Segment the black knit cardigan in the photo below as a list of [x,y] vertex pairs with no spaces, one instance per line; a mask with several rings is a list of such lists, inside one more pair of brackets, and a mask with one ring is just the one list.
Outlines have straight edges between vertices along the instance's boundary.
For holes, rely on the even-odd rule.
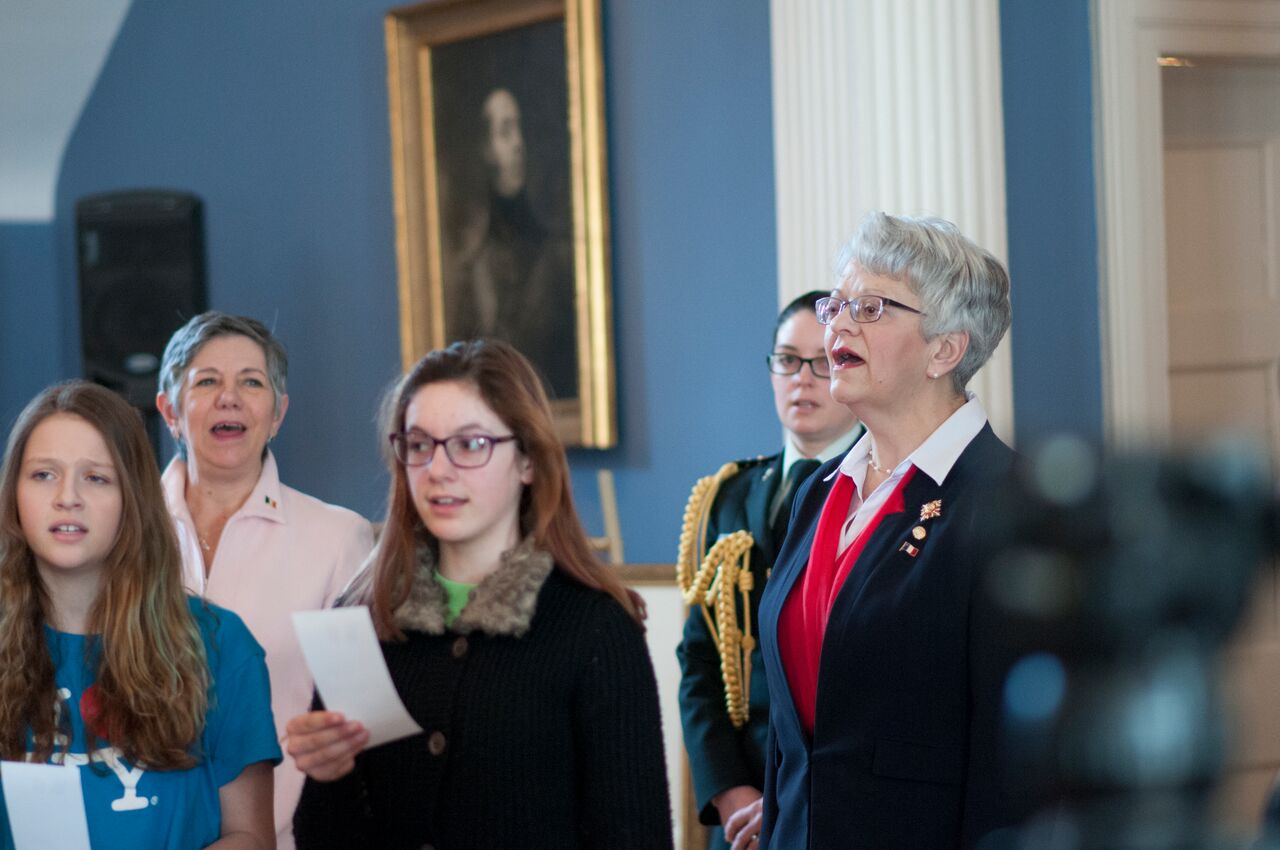
[[381,646],[402,701],[426,733],[361,752],[352,773],[334,783],[307,781],[294,821],[298,850],[369,848],[459,850],[610,848],[663,849],[673,845],[656,684],[642,631],[614,599],[551,569],[550,559],[523,546],[510,554],[500,571],[477,587],[468,606],[447,630],[443,624],[444,596],[432,578],[430,561],[421,566],[410,601],[396,614],[408,640]]

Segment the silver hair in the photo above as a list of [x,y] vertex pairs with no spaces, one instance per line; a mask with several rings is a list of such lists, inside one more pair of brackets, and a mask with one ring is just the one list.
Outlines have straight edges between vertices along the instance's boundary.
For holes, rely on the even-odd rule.
[[1006,269],[992,254],[964,236],[952,222],[936,217],[917,218],[873,212],[863,220],[858,230],[837,256],[836,273],[842,280],[850,274],[852,266],[906,283],[923,303],[922,332],[927,339],[948,332],[968,332],[969,346],[952,374],[953,387],[961,393],[975,373],[988,360],[1011,324],[1010,283]]
[[[286,388],[288,361],[286,349],[265,325],[253,318],[216,311],[207,311],[193,317],[173,334],[165,347],[159,371],[159,390],[164,393],[175,407],[179,405],[183,378],[192,361],[204,344],[217,337],[236,335],[246,337],[259,345],[263,349],[268,379],[273,391],[273,416],[278,416]],[[181,456],[186,459],[186,445],[179,438],[178,447]]]

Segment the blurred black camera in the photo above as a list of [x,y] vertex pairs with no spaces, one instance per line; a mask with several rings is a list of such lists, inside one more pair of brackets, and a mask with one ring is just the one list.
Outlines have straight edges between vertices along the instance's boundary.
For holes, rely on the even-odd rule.
[[980,845],[985,850],[1122,850],[1248,846],[1248,842],[1219,835],[1208,807],[1224,761],[1226,723],[1218,689],[1217,658],[1242,614],[1258,576],[1280,547],[1276,493],[1268,459],[1246,443],[1224,441],[1194,455],[1107,457],[1078,439],[1057,437],[1023,458],[997,493],[980,541],[984,556],[983,599],[1011,648],[1002,701],[1004,751],[1022,811],[1033,813],[1021,827],[994,834]]

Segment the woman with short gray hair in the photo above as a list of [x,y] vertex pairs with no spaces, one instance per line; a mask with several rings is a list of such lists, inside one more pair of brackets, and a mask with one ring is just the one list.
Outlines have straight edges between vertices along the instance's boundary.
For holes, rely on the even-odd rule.
[[[285,721],[309,707],[313,685],[290,622],[294,611],[329,607],[373,547],[372,529],[368,521],[348,509],[330,505],[282,484],[269,444],[279,430],[288,407],[286,388],[288,361],[285,348],[263,324],[251,318],[211,310],[194,317],[172,335],[162,358],[157,406],[179,450],[163,474],[164,495],[176,528],[183,559],[184,581],[190,591],[238,613],[266,651],[277,734],[283,737]],[[293,848],[291,821],[305,779],[290,760],[275,768],[275,823],[279,848]]]
[[[284,347],[261,322],[251,318],[217,311],[207,311],[193,318],[175,332],[166,345],[159,372],[159,392],[167,398],[178,400],[186,370],[204,344],[210,340],[220,336],[242,336],[260,346],[265,362],[265,373],[270,385],[274,402],[273,415],[283,416],[281,405],[287,403],[286,385],[288,366],[287,352]],[[186,457],[186,444],[181,434],[173,433],[180,455]]]
[[1009,465],[1013,452],[993,434],[980,401],[964,388],[995,348],[1010,324],[1009,280],[1001,263],[947,221],[876,214],[868,217],[841,256],[838,284],[816,307],[831,372],[830,393],[864,423],[867,432],[844,456],[825,463],[797,493],[787,536],[761,601],[759,626],[771,700],[763,827],[757,843],[771,847],[968,847],[1006,818],[992,736],[1000,692],[997,653],[987,644],[974,610],[976,559],[966,540],[993,477]]

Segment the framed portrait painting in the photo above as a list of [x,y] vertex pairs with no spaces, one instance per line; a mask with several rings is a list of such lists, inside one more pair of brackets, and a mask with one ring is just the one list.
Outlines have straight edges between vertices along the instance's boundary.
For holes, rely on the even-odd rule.
[[611,321],[603,93],[599,0],[437,0],[391,11],[386,18],[402,355],[406,367],[429,350],[459,339],[494,337],[509,341],[533,361],[548,390],[560,437],[567,445],[604,448],[616,445],[616,403]]

